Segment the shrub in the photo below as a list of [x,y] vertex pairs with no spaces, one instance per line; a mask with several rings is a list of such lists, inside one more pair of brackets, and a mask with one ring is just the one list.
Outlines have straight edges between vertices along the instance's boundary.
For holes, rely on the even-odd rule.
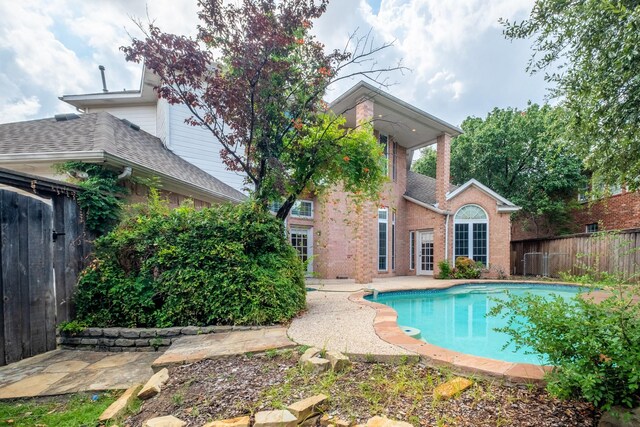
[[282,222],[266,212],[259,211],[249,203],[234,206],[225,205],[199,210],[186,206],[170,211],[155,196],[147,207],[138,209],[110,233],[96,241],[95,259],[81,275],[74,299],[78,319],[92,326],[158,327],[219,324],[265,324],[284,321],[291,318],[305,306],[304,269],[295,251],[287,242]]
[[469,258],[465,257],[457,257],[455,263],[455,269],[453,273],[453,277],[457,279],[479,279],[481,275],[484,265]]
[[439,270],[438,279],[449,279],[453,277],[453,271],[448,261],[447,260],[443,260],[438,263]]
[[610,296],[598,304],[588,294],[566,301],[557,296],[551,300],[535,295],[511,296],[508,300],[497,303],[490,313],[508,318],[507,326],[499,330],[509,334],[517,347],[530,346],[536,353],[547,354],[549,363],[556,367],[547,374],[547,388],[553,394],[562,398],[571,398],[579,396],[606,411],[616,404],[631,407],[638,405],[640,396],[640,307],[638,300],[640,293],[636,288],[619,287],[611,290]]

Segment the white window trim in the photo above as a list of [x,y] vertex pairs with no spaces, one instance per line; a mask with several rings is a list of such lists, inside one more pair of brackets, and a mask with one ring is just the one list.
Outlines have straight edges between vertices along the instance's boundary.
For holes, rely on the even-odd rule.
[[[291,210],[291,217],[295,218],[312,219],[314,218],[314,202],[311,200],[307,200],[303,199],[301,200],[297,200]],[[303,202],[310,203],[311,207],[311,212],[309,216],[303,215],[296,215],[292,212],[296,204],[302,204]]]
[[[456,255],[457,251],[456,250],[455,227],[456,224],[467,224],[482,223],[487,224],[487,253],[486,255],[487,259],[486,268],[490,268],[490,230],[489,217],[485,209],[476,204],[467,204],[460,207],[456,212],[454,216],[453,235],[453,249],[454,263],[456,257],[461,255]],[[456,219],[459,212],[467,206],[474,206],[482,210],[485,215],[485,219]],[[473,260],[473,232],[472,227],[468,227],[468,252],[467,257]]]
[[[389,210],[386,206],[385,208],[378,208],[378,218],[377,241],[377,251],[378,255],[377,260],[378,272],[385,272],[389,271]],[[382,223],[386,224],[386,229],[384,245],[385,245],[385,268],[383,269],[380,268],[380,259],[381,255],[380,250],[380,224]],[[386,218],[381,220],[380,216],[380,212],[382,211],[386,212]]]
[[394,271],[396,270],[396,262],[397,262],[396,258],[397,244],[396,239],[397,241],[396,216],[396,209],[393,209],[391,215],[392,215],[391,222],[391,236],[390,234],[391,242],[391,270]]
[[313,250],[314,246],[313,239],[313,227],[307,227],[294,225],[289,230],[289,237],[288,235],[289,244],[292,244],[291,239],[291,234],[296,233],[303,233],[307,235],[307,253],[308,261],[307,266],[306,275],[312,275],[314,271],[313,266]]
[[409,268],[410,272],[415,270],[416,262],[416,253],[415,248],[416,250],[415,239],[415,231],[410,231],[409,234],[409,245],[410,259]]

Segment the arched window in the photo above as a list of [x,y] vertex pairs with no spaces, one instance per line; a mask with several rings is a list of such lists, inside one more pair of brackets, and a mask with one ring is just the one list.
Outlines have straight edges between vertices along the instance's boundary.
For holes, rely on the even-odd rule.
[[454,253],[455,257],[464,256],[483,263],[486,267],[488,263],[488,217],[484,209],[476,205],[465,205],[458,210],[454,218]]

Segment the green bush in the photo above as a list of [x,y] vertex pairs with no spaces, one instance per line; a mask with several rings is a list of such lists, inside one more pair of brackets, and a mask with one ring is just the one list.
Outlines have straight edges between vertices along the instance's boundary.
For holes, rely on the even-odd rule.
[[447,260],[443,260],[438,263],[439,271],[439,273],[437,277],[439,279],[449,279],[453,277],[453,271],[448,261]]
[[637,406],[640,400],[640,307],[638,303],[640,292],[634,287],[609,288],[610,296],[600,303],[595,302],[589,295],[577,296],[572,300],[566,301],[557,295],[553,300],[534,295],[512,296],[508,300],[500,302],[492,309],[490,315],[501,315],[508,319],[507,327],[499,329],[509,334],[517,347],[530,346],[534,352],[548,355],[548,362],[557,368],[547,374],[547,388],[553,394],[562,398],[581,397],[603,410],[608,410],[614,405]]
[[303,265],[286,239],[283,224],[269,213],[259,211],[249,203],[234,206],[225,205],[199,210],[186,206],[170,211],[155,198],[147,207],[140,207],[114,230],[96,241],[95,260],[82,274],[74,297],[77,319],[91,326],[156,327],[220,324],[267,324],[288,320],[304,308],[306,296]]

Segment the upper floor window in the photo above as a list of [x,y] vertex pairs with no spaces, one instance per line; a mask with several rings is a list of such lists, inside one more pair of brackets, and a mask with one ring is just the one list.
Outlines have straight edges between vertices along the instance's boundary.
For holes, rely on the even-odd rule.
[[593,233],[598,232],[598,223],[592,223],[586,225],[586,233]]
[[389,140],[388,136],[384,134],[380,134],[379,137],[379,142],[383,147],[383,152],[385,160],[384,169],[384,174],[387,175],[388,171],[389,148],[389,146],[388,148]]
[[308,218],[313,218],[313,202],[306,200],[300,200],[295,202],[293,208],[292,206],[291,214],[293,217]]
[[394,182],[397,180],[397,151],[398,153],[397,146],[398,144],[394,141],[393,140],[392,160],[392,178]]
[[[313,201],[305,200],[299,200],[294,203],[290,213],[292,217],[313,219]],[[269,210],[274,213],[277,213],[282,206],[282,201],[275,201],[270,203]]]

